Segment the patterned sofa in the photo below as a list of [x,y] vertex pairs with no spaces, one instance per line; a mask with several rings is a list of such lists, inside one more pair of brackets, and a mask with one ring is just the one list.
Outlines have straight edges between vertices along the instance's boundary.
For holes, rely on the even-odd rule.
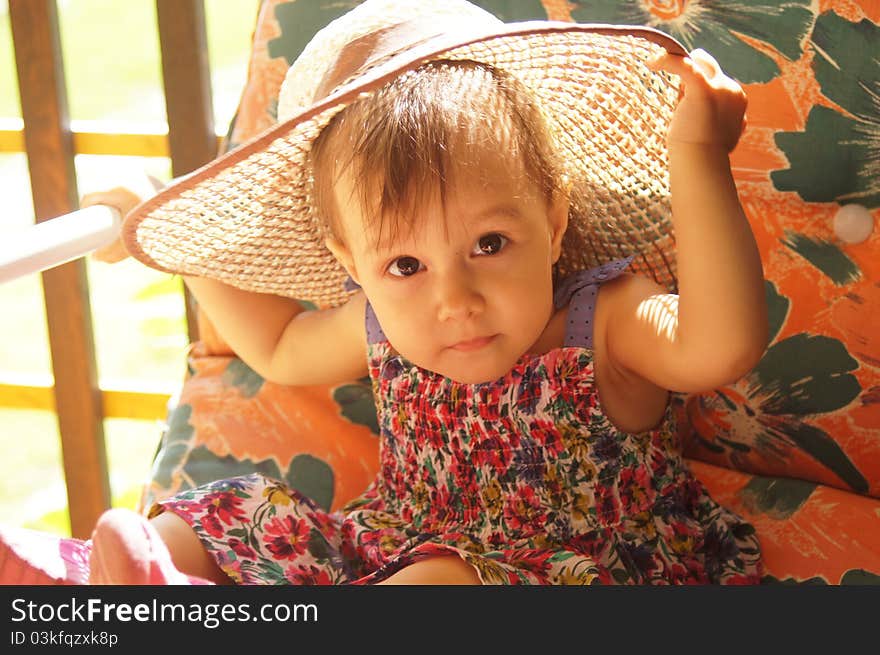
[[[478,3],[508,21],[533,18],[649,24],[669,32],[689,47],[705,47],[745,86],[750,98],[747,130],[731,158],[742,201],[760,245],[765,271],[771,338],[761,364],[734,385],[707,394],[674,397],[682,443],[691,466],[716,499],[748,518],[757,529],[764,553],[767,583],[880,584],[880,313],[880,204],[880,103],[880,1],[789,0],[730,4],[715,0],[522,0],[483,0]],[[202,318],[200,341],[191,346],[187,379],[176,407],[171,410],[141,507],[176,491],[221,477],[257,470],[283,479],[325,507],[335,509],[367,487],[377,469],[377,428],[369,384],[363,379],[332,387],[285,388],[266,382],[240,361]],[[357,3],[295,0],[263,0],[255,30],[248,82],[227,141],[231,147],[274,122],[277,90],[288,66],[316,30]]]

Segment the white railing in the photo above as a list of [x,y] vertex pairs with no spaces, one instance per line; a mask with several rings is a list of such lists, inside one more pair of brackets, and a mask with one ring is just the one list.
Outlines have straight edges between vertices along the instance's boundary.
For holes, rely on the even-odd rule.
[[82,257],[101,247],[110,244],[118,237],[121,225],[121,215],[115,208],[104,205],[96,205],[31,225],[11,234],[5,234],[0,245],[0,283],[30,274],[38,273]]

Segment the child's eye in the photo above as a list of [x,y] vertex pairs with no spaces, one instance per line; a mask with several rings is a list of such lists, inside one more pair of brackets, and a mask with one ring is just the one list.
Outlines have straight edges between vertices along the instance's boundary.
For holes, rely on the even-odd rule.
[[472,254],[481,255],[495,255],[505,247],[509,240],[505,237],[496,233],[491,233],[480,237]]
[[391,275],[399,277],[410,277],[424,268],[421,262],[416,258],[408,256],[404,256],[394,260],[389,266],[387,270]]

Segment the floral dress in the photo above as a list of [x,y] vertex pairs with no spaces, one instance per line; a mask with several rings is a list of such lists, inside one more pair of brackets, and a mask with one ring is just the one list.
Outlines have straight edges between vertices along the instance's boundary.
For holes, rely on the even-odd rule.
[[637,435],[619,432],[604,415],[594,381],[592,317],[600,283],[621,273],[628,259],[570,276],[556,289],[556,307],[569,306],[565,345],[544,355],[525,355],[503,378],[491,383],[465,384],[419,368],[394,351],[368,307],[369,369],[377,405],[381,435],[379,475],[366,491],[339,512],[326,512],[310,499],[280,482],[256,474],[219,481],[178,494],[153,508],[153,514],[168,509],[187,521],[224,572],[235,582],[245,584],[372,584],[423,558],[454,553],[473,566],[484,584],[623,584],[759,583],[762,571],[759,546],[752,526],[714,501],[686,465],[678,451],[671,410],[657,428]]

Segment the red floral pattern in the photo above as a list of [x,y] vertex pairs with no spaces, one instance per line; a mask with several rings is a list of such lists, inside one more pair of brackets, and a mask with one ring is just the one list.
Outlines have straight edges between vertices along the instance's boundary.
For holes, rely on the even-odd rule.
[[338,512],[327,513],[304,495],[259,474],[217,482],[185,492],[162,505],[185,518],[234,581],[258,584],[359,584],[377,582],[414,561],[437,554],[456,553],[475,567],[484,583],[583,584],[759,583],[762,575],[759,546],[751,525],[714,501],[688,468],[678,451],[671,411],[658,429],[637,435],[619,432],[602,413],[594,383],[592,350],[576,347],[559,348],[541,356],[525,356],[506,376],[492,384],[463,384],[419,368],[397,355],[386,341],[370,346],[370,374],[378,404],[381,438],[379,475],[367,492]]

